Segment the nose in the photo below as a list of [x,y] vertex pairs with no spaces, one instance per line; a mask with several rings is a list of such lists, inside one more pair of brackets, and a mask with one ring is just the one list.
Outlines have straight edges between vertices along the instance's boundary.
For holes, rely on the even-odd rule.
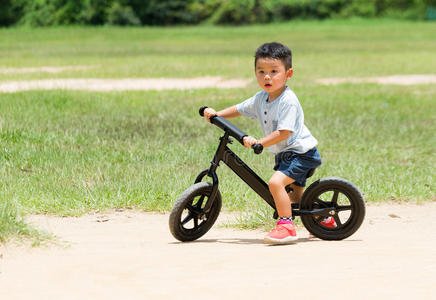
[[271,78],[269,74],[267,74],[269,73],[265,74],[264,78],[265,80],[269,80]]

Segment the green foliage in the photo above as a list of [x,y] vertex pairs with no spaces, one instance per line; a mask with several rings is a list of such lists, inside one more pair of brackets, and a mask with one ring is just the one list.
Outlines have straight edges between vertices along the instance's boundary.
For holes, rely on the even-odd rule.
[[203,22],[218,24],[231,24],[235,25],[289,20],[297,18],[302,19],[315,19],[359,17],[388,17],[414,19],[435,19],[436,1],[432,0],[281,0],[128,0],[1,0],[0,5],[0,26],[10,25],[18,23],[34,26],[43,26],[73,24],[81,24],[100,25],[104,24],[127,25],[156,25],[197,24]]
[[0,0],[0,26],[7,26],[15,23],[22,17],[22,13],[25,2],[24,0]]
[[143,24],[152,25],[168,25],[184,23],[186,24],[193,23],[198,23],[193,13],[189,9],[190,6],[195,0],[151,0],[147,1],[135,0],[127,1],[138,14]]
[[35,26],[66,25],[80,23],[79,16],[83,5],[82,1],[64,0],[36,0],[34,1],[25,1],[25,5],[23,7],[23,16],[19,22],[26,25]]
[[221,1],[219,0],[198,0],[196,1],[192,1],[188,8],[191,13],[193,14],[194,18],[200,22],[209,18],[213,15],[216,10],[220,7]]
[[219,24],[247,24],[266,21],[266,11],[264,6],[263,1],[255,0],[226,0],[219,6],[217,10],[211,17],[212,23]]
[[105,0],[84,0],[82,9],[79,16],[80,23],[94,25],[105,24],[108,17],[107,13],[111,5],[111,1]]
[[267,5],[268,9],[273,20],[280,21],[288,20],[296,18],[317,18],[322,19],[332,17],[336,15],[343,8],[347,1],[348,0],[268,0]]
[[[18,1],[10,0],[10,3],[4,11],[12,11],[22,16],[10,24],[17,23],[30,26],[46,26],[59,25],[82,24],[99,25],[103,24],[118,25],[140,25],[140,21],[130,6],[121,4],[121,2],[113,0],[34,0],[36,1],[22,0]],[[19,3],[20,5],[15,4],[15,6],[11,3]]]
[[339,15],[343,17],[351,17],[355,16],[364,17],[375,17],[377,13],[376,2],[376,0],[371,0],[367,1],[353,1],[348,5],[343,8],[340,12]]
[[135,25],[133,26],[141,25],[141,22],[134,12],[130,6],[123,6],[118,2],[113,2],[111,6],[107,9],[107,21],[106,23],[110,25]]
[[377,14],[383,16],[402,18],[413,19],[425,19],[426,15],[426,11],[429,7],[436,6],[436,1],[432,0],[378,0],[375,4],[377,10]]

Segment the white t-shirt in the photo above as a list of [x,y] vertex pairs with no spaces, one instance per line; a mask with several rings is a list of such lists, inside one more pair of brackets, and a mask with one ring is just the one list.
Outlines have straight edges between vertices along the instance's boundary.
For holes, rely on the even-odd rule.
[[292,90],[286,87],[285,91],[277,98],[272,102],[268,102],[268,94],[265,90],[257,93],[252,97],[237,105],[237,111],[241,114],[254,119],[258,119],[263,131],[264,137],[277,130],[288,130],[292,132],[287,139],[267,148],[271,151],[274,155],[287,150],[291,150],[297,153],[304,153],[315,147],[318,143],[304,124],[304,114],[298,99]]

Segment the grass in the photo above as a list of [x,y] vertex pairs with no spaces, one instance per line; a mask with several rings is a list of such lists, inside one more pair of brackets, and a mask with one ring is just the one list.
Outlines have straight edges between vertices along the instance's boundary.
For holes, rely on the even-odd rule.
[[[293,47],[295,75],[290,83],[303,105],[307,125],[320,142],[319,147],[324,163],[312,179],[328,176],[339,176],[350,180],[361,189],[367,202],[436,200],[434,183],[436,106],[434,101],[435,85],[407,86],[381,86],[373,84],[344,84],[337,86],[319,86],[313,80],[322,77],[373,76],[434,73],[436,66],[433,59],[436,43],[433,37],[436,24],[381,20],[377,21],[360,21],[302,22],[246,27],[114,28],[83,28],[77,27],[36,29],[18,28],[0,30],[0,67],[23,67],[81,65],[97,66],[86,70],[58,73],[0,74],[0,81],[65,77],[190,77],[213,75],[231,78],[252,76],[253,50],[264,41],[279,40]],[[203,121],[197,114],[199,106],[206,105],[220,109],[239,102],[255,93],[259,88],[253,82],[247,89],[104,93],[69,91],[34,91],[0,95],[0,194],[3,213],[0,218],[0,238],[3,242],[9,236],[32,233],[20,216],[32,213],[52,213],[62,215],[79,215],[90,210],[102,210],[115,207],[132,207],[156,211],[168,211],[181,192],[192,184],[197,174],[209,165],[221,131]],[[225,210],[245,212],[239,224],[250,227],[263,223],[271,213],[261,199],[224,166],[218,169]],[[231,148],[267,181],[272,172],[273,157],[265,153],[257,157],[236,143]],[[256,122],[241,118],[234,123],[249,134],[260,136],[261,132]]]
[[241,27],[217,27],[139,28],[89,27],[26,28],[0,29],[1,42],[0,47],[0,66],[6,67],[84,65],[96,67],[90,70],[65,72],[57,74],[34,74],[0,75],[2,80],[10,79],[68,77],[108,77],[112,78],[139,77],[192,77],[206,75],[214,75],[228,77],[252,77],[253,52],[262,42],[276,40],[283,42],[290,46],[294,53],[294,65],[299,79],[304,85],[306,80],[321,77],[366,76],[411,73],[434,73],[434,67],[430,62],[433,58],[435,24],[380,20],[366,21],[344,21],[306,22],[299,22]]
[[9,200],[5,200],[0,203],[0,244],[8,241],[10,237],[20,240],[26,239],[31,241],[31,246],[39,246],[41,243],[41,241],[45,241],[53,237],[49,233],[37,231],[27,224],[24,221],[22,217],[18,215],[18,211],[14,203]]

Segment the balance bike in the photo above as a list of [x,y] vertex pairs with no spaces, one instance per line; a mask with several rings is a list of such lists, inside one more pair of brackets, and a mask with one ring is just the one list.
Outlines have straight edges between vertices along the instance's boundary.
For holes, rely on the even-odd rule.
[[[170,231],[175,238],[183,242],[196,240],[208,232],[215,222],[220,212],[222,205],[222,198],[218,188],[219,182],[216,170],[221,160],[275,210],[272,216],[277,219],[278,217],[274,201],[267,184],[234,153],[227,145],[232,143],[231,136],[243,145],[243,138],[248,135],[226,119],[218,116],[212,116],[209,121],[224,131],[224,135],[220,137],[220,141],[209,168],[199,173],[194,184],[182,193],[173,206],[169,219]],[[327,177],[315,181],[305,190],[299,203],[292,203],[292,215],[301,217],[302,222],[306,229],[316,237],[325,240],[342,240],[352,235],[362,224],[365,214],[365,204],[362,196],[357,187],[345,179],[334,177]],[[327,217],[333,217],[337,226],[333,228],[324,226],[321,222]],[[252,145],[255,154],[259,154],[264,150],[261,144]],[[205,176],[211,177],[212,182],[201,182]],[[198,112],[203,116],[205,105]],[[315,170],[313,168],[307,177],[312,176]],[[290,191],[290,186],[286,186],[287,190]]]

